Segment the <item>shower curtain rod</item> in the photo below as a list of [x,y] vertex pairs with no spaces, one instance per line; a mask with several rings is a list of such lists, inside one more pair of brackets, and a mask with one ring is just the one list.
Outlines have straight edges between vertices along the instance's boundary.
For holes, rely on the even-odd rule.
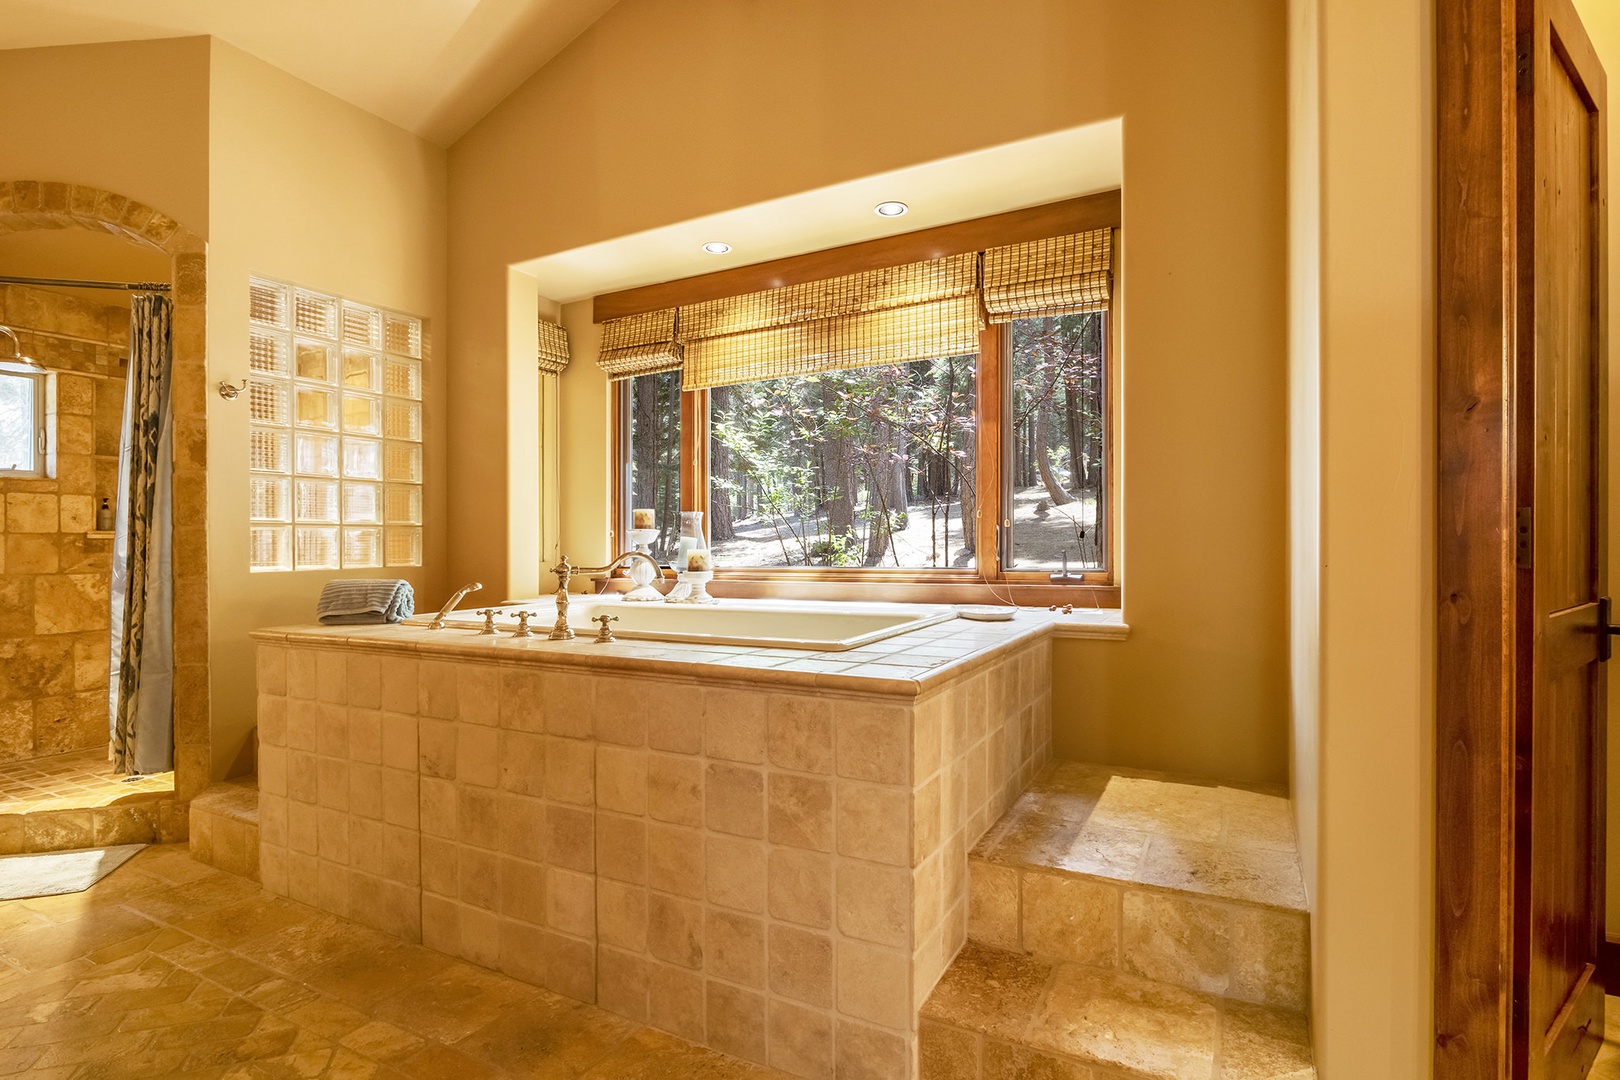
[[0,275],[0,284],[6,284],[103,289],[133,292],[169,292],[172,285],[162,282],[121,282],[63,279],[21,277]]

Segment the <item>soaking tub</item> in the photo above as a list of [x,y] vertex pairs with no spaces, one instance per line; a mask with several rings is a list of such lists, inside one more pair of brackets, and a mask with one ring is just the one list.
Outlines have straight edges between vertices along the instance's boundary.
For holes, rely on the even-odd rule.
[[[598,628],[589,620],[603,613],[619,616],[612,628],[615,637],[627,639],[835,652],[848,650],[957,617],[954,608],[934,605],[809,601],[728,599],[713,605],[638,603],[584,596],[569,602],[569,621],[579,640],[589,640]],[[517,611],[537,612],[529,623],[542,640],[557,618],[553,600],[548,598],[496,608],[496,626],[505,634],[517,625]],[[472,610],[459,610],[446,617],[447,629],[475,630],[483,626],[483,617]],[[427,625],[432,615],[406,619],[406,625]]]

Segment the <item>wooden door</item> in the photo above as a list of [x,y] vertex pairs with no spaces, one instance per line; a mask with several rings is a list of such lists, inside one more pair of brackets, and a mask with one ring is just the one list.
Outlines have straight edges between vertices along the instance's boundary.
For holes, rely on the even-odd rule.
[[1603,937],[1606,683],[1606,489],[1605,191],[1604,74],[1568,0],[1520,0],[1517,30],[1517,211],[1516,488],[1517,492],[1515,877],[1513,989],[1513,1077],[1529,1080],[1576,1080],[1587,1073],[1602,1038],[1604,993],[1596,967]]

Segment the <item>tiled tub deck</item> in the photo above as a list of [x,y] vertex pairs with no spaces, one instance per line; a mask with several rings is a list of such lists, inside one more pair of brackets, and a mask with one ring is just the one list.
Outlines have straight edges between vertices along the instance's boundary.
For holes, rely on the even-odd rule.
[[823,662],[777,651],[640,643],[518,641],[403,628],[291,628],[258,633],[261,876],[265,888],[734,1054],[808,1077],[907,1077],[914,1068],[918,1009],[967,935],[968,851],[1050,758],[1050,622],[1036,618],[993,627],[952,621]]

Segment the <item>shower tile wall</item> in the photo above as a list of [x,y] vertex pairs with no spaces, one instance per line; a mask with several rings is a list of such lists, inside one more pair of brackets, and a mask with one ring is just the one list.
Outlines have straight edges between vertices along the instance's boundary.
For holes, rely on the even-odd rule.
[[24,352],[55,371],[55,413],[50,422],[55,441],[54,475],[41,479],[0,478],[0,713],[0,763],[105,746],[107,742],[108,602],[112,535],[95,531],[97,507],[115,494],[128,334],[128,307],[98,305],[63,294],[17,286],[0,286],[0,322],[16,330]]

